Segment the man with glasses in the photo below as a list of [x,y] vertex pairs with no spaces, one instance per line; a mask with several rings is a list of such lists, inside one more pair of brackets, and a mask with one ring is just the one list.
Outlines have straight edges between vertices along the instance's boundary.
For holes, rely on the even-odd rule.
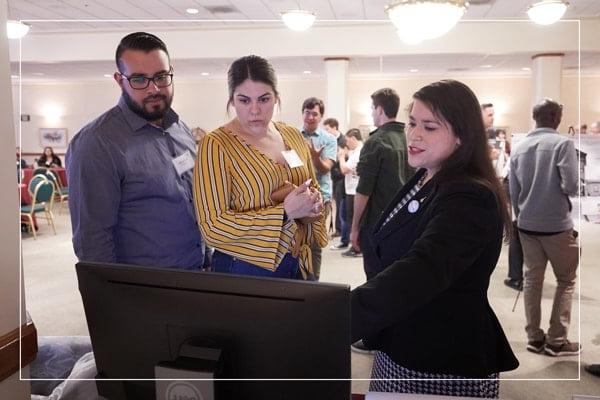
[[[331,211],[332,188],[331,171],[337,157],[337,143],[336,139],[319,126],[325,110],[324,102],[316,97],[311,97],[304,100],[302,107],[302,113],[303,125],[301,131],[309,149],[323,200],[324,207],[329,214]],[[322,256],[322,250],[316,242],[311,246],[312,254],[312,263],[315,280],[319,281]],[[327,228],[329,231],[329,223],[327,223]]]
[[124,36],[116,50],[117,71],[113,77],[123,92],[117,105],[83,128],[72,140],[67,151],[66,161],[70,191],[69,205],[72,223],[74,251],[80,260],[190,269],[199,269],[203,263],[203,242],[196,222],[192,194],[192,171],[196,154],[194,139],[189,129],[171,108],[173,96],[173,73],[167,48],[161,39],[149,33],[137,32]]

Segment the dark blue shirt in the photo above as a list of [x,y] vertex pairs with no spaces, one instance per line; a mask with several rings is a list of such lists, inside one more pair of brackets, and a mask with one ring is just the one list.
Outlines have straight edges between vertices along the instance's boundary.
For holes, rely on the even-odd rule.
[[72,223],[74,251],[79,260],[124,263],[140,265],[193,269],[201,267],[203,262],[203,242],[196,220],[192,196],[192,169],[178,175],[172,160],[188,150],[195,161],[196,155],[195,142],[188,128],[171,109],[163,118],[163,128],[156,127],[130,110],[122,97],[117,105],[83,128],[71,141],[66,156],[66,164],[69,186],[69,205]]

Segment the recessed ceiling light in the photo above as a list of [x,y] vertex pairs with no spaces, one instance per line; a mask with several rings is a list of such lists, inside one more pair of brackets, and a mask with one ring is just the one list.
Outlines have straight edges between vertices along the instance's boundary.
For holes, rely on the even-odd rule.
[[310,74],[313,72],[310,70],[304,70],[303,73],[306,74]]
[[198,14],[199,12],[199,10],[195,8],[187,8],[186,11],[188,14]]
[[532,69],[529,67],[525,67],[521,68],[523,71],[529,71]]
[[485,64],[480,66],[482,68],[492,68],[493,66],[489,64]]
[[201,75],[204,76],[208,76],[211,74],[208,72],[201,72]]
[[39,76],[44,76],[45,74],[41,72],[35,72],[33,73],[32,74],[32,75]]
[[17,78],[20,76],[16,75],[11,75],[11,78]]
[[104,77],[109,78],[111,78],[113,75],[108,74],[104,74]]
[[414,68],[409,70],[411,73],[418,72],[419,70]]

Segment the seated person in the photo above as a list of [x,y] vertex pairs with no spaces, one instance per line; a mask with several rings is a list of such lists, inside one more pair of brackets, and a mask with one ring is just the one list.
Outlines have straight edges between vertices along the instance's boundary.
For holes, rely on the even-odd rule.
[[21,154],[20,147],[16,146],[16,155],[17,175],[17,182],[20,183],[22,178],[22,171],[23,169],[28,167],[26,162],[22,157],[21,159]]
[[59,157],[54,154],[52,147],[45,147],[42,155],[38,160],[38,166],[44,168],[42,167],[49,168],[58,167],[62,167],[62,163]]
[[20,147],[17,146],[16,149],[16,156],[17,166],[22,169],[26,168],[28,167],[27,163],[21,156],[21,152]]

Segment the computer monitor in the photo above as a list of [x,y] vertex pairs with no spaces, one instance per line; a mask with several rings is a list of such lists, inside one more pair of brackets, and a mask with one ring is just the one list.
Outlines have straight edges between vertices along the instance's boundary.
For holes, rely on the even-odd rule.
[[[350,399],[350,291],[347,285],[288,280],[126,265],[81,262],[75,265],[98,372],[97,387],[100,395],[111,400],[132,399],[155,399],[155,384],[154,380],[138,381],[134,379],[155,379],[155,366],[162,362],[173,362],[181,356],[181,345],[190,341],[221,349],[221,369],[216,378],[236,380],[219,380],[215,382],[217,400],[230,399]],[[236,379],[264,379],[268,381],[241,381]],[[128,379],[124,381],[110,381],[101,379]]]

